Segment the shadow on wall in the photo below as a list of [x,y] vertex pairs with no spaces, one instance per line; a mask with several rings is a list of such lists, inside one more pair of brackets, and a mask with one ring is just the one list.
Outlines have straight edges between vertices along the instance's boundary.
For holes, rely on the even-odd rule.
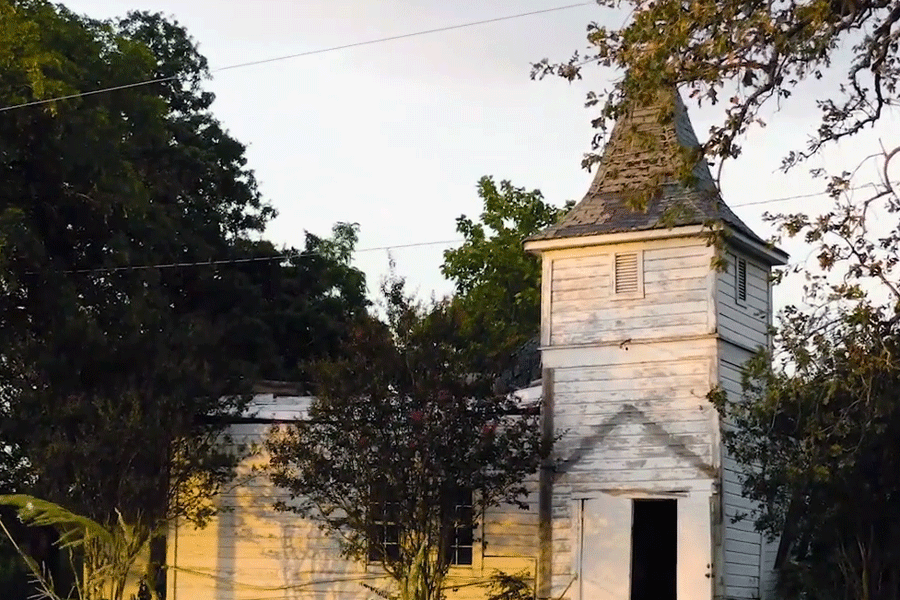
[[[169,600],[308,600],[312,597],[327,600],[342,598],[364,598],[370,596],[360,583],[369,582],[376,585],[382,576],[366,571],[365,565],[340,558],[337,541],[327,536],[315,524],[295,514],[275,511],[274,502],[287,499],[287,494],[273,486],[266,475],[259,470],[267,460],[261,451],[243,461],[233,484],[217,501],[222,512],[203,529],[179,527],[176,541],[170,543],[173,575],[169,577]],[[266,427],[262,425],[238,425],[230,432],[235,443],[261,446]]]

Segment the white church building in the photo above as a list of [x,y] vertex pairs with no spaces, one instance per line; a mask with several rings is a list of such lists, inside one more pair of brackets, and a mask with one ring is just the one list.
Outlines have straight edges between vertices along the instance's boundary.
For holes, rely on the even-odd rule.
[[[525,399],[541,401],[544,428],[562,435],[554,448],[554,468],[543,468],[534,481],[529,511],[504,506],[488,512],[463,557],[451,568],[449,598],[485,598],[485,581],[496,570],[530,573],[538,599],[606,600],[700,600],[771,597],[775,546],[754,530],[751,520],[734,520],[753,506],[741,496],[739,470],[721,444],[722,421],[706,395],[718,385],[734,398],[740,396],[740,367],[758,347],[766,347],[772,314],[770,269],[786,262],[788,256],[753,233],[723,202],[704,161],[695,166],[690,184],[677,176],[679,160],[698,144],[681,98],[675,93],[662,95],[658,105],[633,110],[615,125],[587,195],[560,222],[526,241],[525,248],[543,262],[540,378],[517,393]],[[380,587],[385,579],[375,566],[340,558],[337,541],[298,515],[274,511],[273,502],[286,496],[257,469],[266,459],[259,453],[242,463],[240,476],[219,500],[225,509],[204,530],[176,523],[167,534],[166,600],[360,600],[377,597],[365,584]],[[309,399],[274,388],[256,398],[254,416],[231,426],[234,443],[260,443],[271,425],[304,418]],[[712,227],[723,228],[724,248],[709,244]],[[647,200],[644,211],[631,208],[636,194]],[[716,257],[727,259],[727,270],[714,267]]]

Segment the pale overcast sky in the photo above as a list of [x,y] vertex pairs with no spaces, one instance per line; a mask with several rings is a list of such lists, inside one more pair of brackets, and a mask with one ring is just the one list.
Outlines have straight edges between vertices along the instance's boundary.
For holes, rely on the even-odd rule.
[[[260,182],[262,193],[280,212],[266,235],[277,243],[301,246],[304,230],[327,236],[333,222],[347,221],[360,223],[360,248],[457,239],[455,220],[461,213],[476,217],[481,209],[474,185],[483,174],[511,180],[515,185],[541,189],[548,201],[559,204],[569,199],[581,200],[591,176],[580,168],[581,156],[590,149],[592,112],[583,106],[587,90],[601,91],[616,74],[595,67],[586,69],[584,81],[572,84],[556,79],[530,81],[530,63],[545,58],[560,60],[583,48],[587,22],[594,20],[618,27],[623,15],[590,5],[505,21],[217,73],[207,87],[217,95],[213,111],[236,138],[248,145],[248,159]],[[181,21],[198,42],[211,68],[570,4],[576,0],[391,0],[66,0],[65,6],[96,18],[118,17],[133,9],[160,11]],[[822,182],[810,178],[805,167],[783,176],[777,169],[786,150],[800,147],[818,123],[813,100],[834,81],[825,81],[805,88],[747,140],[742,158],[726,166],[722,186],[723,197],[750,226],[766,238],[772,231],[761,219],[762,212],[806,210],[827,204],[823,197],[744,207],[745,203],[822,191]],[[438,273],[445,245],[392,250],[399,271],[422,296],[443,295],[453,289]],[[900,121],[895,113],[879,127],[834,149],[811,166],[849,167],[877,149],[878,139],[896,139]],[[358,253],[357,265],[365,271],[372,291],[387,271],[387,251]],[[701,140],[719,114],[688,105],[694,126]],[[783,246],[798,259],[809,253],[796,243]],[[797,300],[776,288],[776,306]],[[872,167],[861,171],[859,182],[878,180]]]

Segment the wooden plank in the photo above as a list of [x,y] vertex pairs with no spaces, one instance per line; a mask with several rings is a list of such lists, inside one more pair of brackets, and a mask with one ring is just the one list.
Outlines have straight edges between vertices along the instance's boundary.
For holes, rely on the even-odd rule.
[[[702,373],[688,373],[674,373],[665,376],[659,375],[632,381],[620,378],[605,380],[589,379],[581,381],[574,381],[560,382],[559,393],[631,391],[646,390],[671,391],[679,387],[686,388],[701,386],[709,387],[708,378]],[[708,389],[693,390],[704,396]]]
[[561,323],[587,321],[639,321],[644,318],[669,316],[675,319],[680,315],[691,314],[705,314],[705,294],[701,291],[668,293],[667,298],[655,298],[651,303],[648,299],[640,303],[631,303],[607,301],[586,302],[582,299],[561,295],[559,300],[554,303],[553,316],[555,323]]
[[541,345],[545,346],[550,344],[552,339],[552,325],[551,304],[550,300],[553,292],[553,270],[554,260],[548,256],[543,256],[542,261],[541,300],[541,324],[540,331]]
[[616,471],[613,477],[603,477],[591,472],[577,471],[568,472],[563,477],[566,482],[579,486],[580,491],[601,490],[615,488],[626,488],[630,489],[641,488],[661,490],[691,487],[698,482],[708,482],[712,480],[693,466],[671,468],[665,471],[628,470]]
[[581,267],[571,267],[559,264],[554,264],[554,282],[561,282],[576,279],[591,279],[595,280],[603,278],[609,279],[611,273],[611,268],[608,264],[604,264]]
[[649,259],[645,258],[644,264],[646,273],[657,271],[669,271],[677,269],[685,269],[704,268],[708,271],[710,268],[709,257],[702,254],[696,254],[685,256],[665,256],[661,254],[655,254],[654,258]]
[[707,295],[707,290],[703,278],[689,278],[687,279],[661,280],[647,281],[645,278],[645,296],[648,298],[655,298],[662,294],[669,292],[688,291],[702,291],[705,298]]
[[733,590],[742,588],[754,590],[758,593],[758,576],[748,576],[732,575],[727,578],[727,583],[726,583],[728,591],[726,595],[731,595]]
[[606,322],[598,322],[587,324],[572,323],[563,331],[552,331],[552,343],[561,345],[570,344],[586,344],[591,343],[600,344],[612,342],[622,342],[628,340],[651,340],[655,338],[701,335],[705,332],[705,314],[699,314],[681,316],[677,322],[668,321],[664,318],[650,318],[642,321],[641,326],[626,326],[624,322],[617,324]]
[[574,369],[557,369],[557,382],[590,381],[605,381],[617,379],[621,379],[630,381],[650,377],[666,378],[671,376],[684,375],[706,375],[707,358],[688,358],[686,359],[664,360],[585,367]]
[[740,563],[730,562],[726,561],[725,570],[726,576],[730,577],[732,576],[759,577],[759,565],[758,556],[755,556],[756,560],[754,561]]
[[656,283],[669,281],[689,279],[699,281],[702,285],[710,268],[708,264],[706,265],[700,265],[682,268],[677,268],[665,270],[659,270],[645,271],[644,278],[645,285],[649,283]]
[[[608,273],[606,276],[584,277],[575,277],[564,279],[553,279],[553,290],[557,292],[568,290],[596,290],[599,297],[604,297],[611,294],[610,287],[610,277]],[[544,296],[545,298],[554,296]]]
[[650,247],[645,250],[645,261],[663,260],[674,257],[676,258],[700,256],[704,258],[708,261],[710,254],[710,249],[702,244],[690,244],[675,247],[661,248],[654,248]]
[[[726,533],[726,539],[744,542],[750,544],[759,544],[760,536],[759,532],[753,531],[740,530],[732,528],[727,528]],[[738,551],[732,549],[728,551],[736,552]]]
[[609,252],[600,254],[588,256],[572,257],[562,257],[554,259],[555,268],[564,269],[574,269],[602,267],[606,266],[607,272],[611,264],[611,255]]

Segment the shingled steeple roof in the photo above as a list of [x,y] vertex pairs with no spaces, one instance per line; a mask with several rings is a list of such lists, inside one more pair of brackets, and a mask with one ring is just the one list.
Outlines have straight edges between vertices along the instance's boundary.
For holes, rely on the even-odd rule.
[[[757,242],[763,242],[722,200],[706,161],[696,159],[700,147],[680,95],[674,90],[660,93],[656,103],[631,110],[618,120],[605,147],[593,181],[586,195],[560,222],[531,237],[529,241],[547,240],[703,224],[710,222],[724,222]],[[682,174],[688,162],[693,162],[690,180],[687,184]],[[634,205],[644,205],[643,211]]]

